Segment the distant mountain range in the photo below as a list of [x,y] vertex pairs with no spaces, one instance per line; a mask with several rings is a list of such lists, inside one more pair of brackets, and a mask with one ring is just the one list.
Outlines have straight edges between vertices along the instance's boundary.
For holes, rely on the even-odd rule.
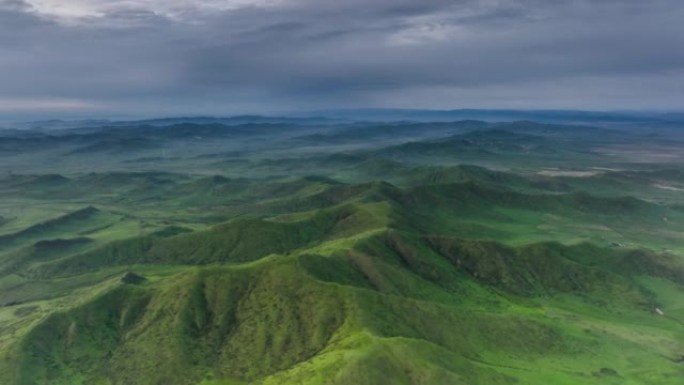
[[132,120],[89,119],[85,120],[51,120],[18,122],[3,124],[7,128],[60,129],[109,126],[128,126],[135,123],[142,125],[161,126],[185,123],[238,125],[252,123],[258,124],[267,123],[308,124],[319,125],[347,123],[356,121],[397,122],[405,121],[420,122],[444,122],[466,120],[481,120],[493,122],[524,120],[552,123],[605,124],[647,123],[672,124],[684,122],[684,112],[615,111],[545,110],[479,109],[430,110],[416,109],[368,109],[335,109],[285,114],[278,116],[252,115],[222,116],[185,116],[164,118]]

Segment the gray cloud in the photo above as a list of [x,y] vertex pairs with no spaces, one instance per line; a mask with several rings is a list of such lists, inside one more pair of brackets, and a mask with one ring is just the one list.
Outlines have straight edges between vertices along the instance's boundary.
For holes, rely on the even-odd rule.
[[440,108],[478,107],[561,108],[649,108],[680,109],[684,77],[684,24],[684,3],[678,0],[635,1],[543,0],[362,0],[280,0],[264,6],[257,2],[197,2],[194,8],[182,8],[183,2],[128,0],[115,7],[96,0],[78,0],[71,16],[68,7],[59,14],[50,13],[50,8],[19,0],[0,0],[0,113],[21,110],[64,110],[106,114],[121,111],[140,114],[227,113],[337,107],[386,106]]

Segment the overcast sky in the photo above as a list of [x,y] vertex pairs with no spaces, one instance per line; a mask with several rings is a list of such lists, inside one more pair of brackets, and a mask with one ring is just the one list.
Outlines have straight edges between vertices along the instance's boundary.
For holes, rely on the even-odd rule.
[[434,108],[633,109],[684,110],[684,0],[191,0],[0,0],[0,111],[1,115],[72,116],[213,114],[217,115],[358,107]]

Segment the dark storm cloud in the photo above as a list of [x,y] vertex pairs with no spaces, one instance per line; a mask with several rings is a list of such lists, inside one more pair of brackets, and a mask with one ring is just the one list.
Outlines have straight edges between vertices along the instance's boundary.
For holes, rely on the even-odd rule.
[[[188,75],[192,80],[208,84],[262,85],[306,92],[310,89],[343,92],[361,89],[416,87],[422,85],[448,85],[474,87],[485,84],[522,83],[528,80],[552,79],[590,75],[627,76],[682,69],[684,52],[673,48],[684,44],[677,15],[657,14],[632,13],[630,4],[581,9],[561,5],[554,7],[531,2],[528,10],[521,4],[478,9],[476,2],[465,2],[460,10],[456,7],[424,9],[425,13],[412,14],[407,18],[376,19],[356,10],[348,13],[332,12],[324,17],[312,17],[288,30],[261,28],[247,38],[223,44],[207,44],[190,55]],[[306,13],[302,14],[296,17],[306,19]]]
[[243,1],[230,7],[215,1],[191,8],[160,1],[126,1],[115,7],[98,0],[75,0],[73,13],[53,14],[43,2],[0,1],[0,105],[31,108],[36,100],[61,107],[60,101],[74,101],[75,109],[87,105],[104,110],[128,110],[138,112],[235,112],[240,109],[269,110],[342,106],[463,107],[678,108],[684,83],[684,50],[684,3],[678,0],[635,1],[471,0],[455,1],[433,0],[283,0],[267,5]]

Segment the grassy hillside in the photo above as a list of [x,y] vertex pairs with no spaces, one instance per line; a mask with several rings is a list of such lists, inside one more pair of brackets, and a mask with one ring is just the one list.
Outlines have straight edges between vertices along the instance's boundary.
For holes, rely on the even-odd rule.
[[116,124],[106,127],[74,125],[55,131],[20,132],[0,138],[0,336],[0,383],[11,385],[125,385],[280,385],[363,384],[448,385],[581,384],[678,385],[684,377],[684,204],[676,131],[669,140],[630,130],[521,122],[495,123],[468,121],[445,123],[329,121],[243,117],[232,119],[178,119]]
[[[613,376],[634,381],[644,377],[665,378],[682,372],[676,362],[676,333],[667,343],[649,348],[639,345],[640,339],[664,337],[682,328],[680,323],[654,315],[655,294],[638,285],[634,274],[648,274],[648,269],[616,273],[586,266],[561,255],[585,255],[581,250],[554,245],[537,245],[515,250],[494,244],[440,239],[418,240],[390,234],[381,238],[371,237],[349,253],[325,257],[307,254],[269,257],[254,263],[194,269],[159,280],[130,286],[115,279],[104,293],[71,310],[52,314],[23,336],[9,359],[20,364],[13,374],[15,383],[126,383],[155,384],[163,382],[195,384],[214,378],[220,383],[315,383],[332,378],[334,383],[377,383],[389,374],[396,383],[420,384],[483,381],[506,384],[515,379],[602,382]],[[646,351],[668,355],[639,365],[594,356],[602,351],[610,352],[618,342],[632,355]],[[538,370],[539,362],[560,361],[582,370],[572,373]],[[631,335],[618,332],[640,318],[657,328]],[[584,309],[570,318],[566,306]]]

